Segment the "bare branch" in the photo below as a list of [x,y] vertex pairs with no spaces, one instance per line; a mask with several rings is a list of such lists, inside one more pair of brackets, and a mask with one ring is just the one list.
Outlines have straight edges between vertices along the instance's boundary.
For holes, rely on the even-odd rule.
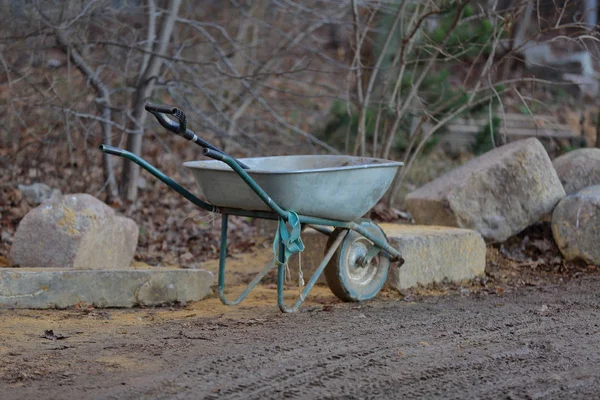
[[[100,121],[104,143],[111,146],[112,140],[111,124],[105,122],[111,120],[110,96],[110,90],[74,47],[70,43],[64,32],[57,30],[55,32],[56,39],[65,54],[70,58],[73,63],[81,72],[95,89],[100,97],[99,105],[102,110],[102,119],[105,121]],[[117,199],[119,195],[118,187],[114,173],[113,162],[113,158],[107,154],[103,154],[104,171],[107,184],[108,196],[112,199]]]
[[[172,0],[169,5],[168,13],[164,20],[161,28],[160,37],[155,50],[157,55],[151,55],[146,67],[141,76],[134,98],[134,105],[132,115],[136,126],[140,133],[136,135],[128,135],[127,142],[127,149],[135,154],[140,154],[142,147],[143,130],[146,114],[144,111],[144,104],[151,95],[154,89],[155,80],[158,74],[163,61],[158,55],[165,55],[177,18],[177,14],[181,4],[181,0]],[[135,200],[137,197],[137,182],[139,174],[139,166],[132,162],[125,162],[123,170],[122,187],[125,197],[129,200]],[[149,36],[148,41],[154,41]]]

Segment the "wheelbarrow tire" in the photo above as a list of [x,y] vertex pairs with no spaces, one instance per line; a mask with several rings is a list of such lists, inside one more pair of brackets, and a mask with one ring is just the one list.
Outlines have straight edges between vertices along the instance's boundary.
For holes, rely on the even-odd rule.
[[[327,283],[334,295],[343,301],[354,302],[369,300],[376,296],[386,282],[390,261],[386,253],[381,252],[375,256],[370,264],[366,266],[360,266],[357,261],[375,245],[365,237],[354,231],[350,231],[343,240],[340,246],[324,270]],[[387,237],[381,228],[370,220],[362,220],[360,223],[362,227],[383,240],[387,241]],[[330,236],[326,248],[327,250],[344,229],[337,228]]]

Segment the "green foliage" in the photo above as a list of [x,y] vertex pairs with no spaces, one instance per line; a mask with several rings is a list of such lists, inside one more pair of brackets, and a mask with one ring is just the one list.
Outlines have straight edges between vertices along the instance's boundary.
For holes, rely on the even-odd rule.
[[[471,98],[472,94],[452,84],[449,79],[451,72],[447,69],[440,69],[442,70],[433,71],[423,80],[419,88],[419,97],[427,104],[431,116],[437,119],[441,119],[446,115],[466,105]],[[405,73],[401,83],[402,92],[406,93],[414,85],[412,73]],[[471,108],[470,113],[476,113],[487,107],[488,103]]]
[[[464,8],[460,19],[453,29],[459,8],[454,3],[442,16],[437,27],[431,31],[428,35],[431,41],[431,46],[441,46],[445,38],[444,53],[450,55],[461,61],[474,60],[480,53],[484,58],[489,55],[492,47],[489,38],[494,34],[494,26],[488,19],[480,19],[472,21],[464,21],[465,18],[471,17],[474,13],[472,6],[468,5]],[[501,38],[507,35],[502,30]],[[449,36],[447,38],[447,32],[451,32]]]
[[561,151],[562,153],[566,153],[575,150],[588,147],[587,140],[583,137],[575,137],[570,139],[569,140],[569,144],[561,147]]
[[[491,50],[490,37],[495,33],[493,24],[486,19],[466,19],[475,15],[476,11],[471,4],[464,7],[455,1],[441,1],[438,5],[443,11],[433,18],[437,18],[437,26],[427,31],[426,24],[410,39],[418,42],[410,53],[403,56],[406,68],[400,78],[400,103],[418,83],[418,100],[427,108],[427,118],[431,120],[440,120],[471,102],[478,105],[466,109],[462,114],[477,114],[494,106],[498,100],[480,102],[484,95],[489,97],[489,93],[478,93],[474,99],[472,93],[451,81],[454,66],[462,62],[472,62],[479,56],[481,60],[488,56]],[[328,122],[322,132],[323,139],[338,148],[353,147],[358,129],[358,111],[353,108],[352,114],[348,112],[348,104],[338,101],[331,106]],[[397,65],[392,65],[398,49],[405,42],[408,32],[399,28],[407,25],[401,23],[389,46],[380,71],[378,88],[383,88],[382,81],[397,78],[399,71]],[[411,120],[422,115],[406,115],[400,123],[398,130],[395,134],[393,147],[396,152],[404,151],[408,146]],[[381,21],[378,37],[375,41],[376,53],[380,53],[396,14],[395,10],[386,14]],[[495,118],[485,132],[481,132],[475,150],[481,152],[487,147],[491,148],[494,144],[491,140],[491,132],[499,129],[499,120]],[[371,143],[374,136],[378,107],[373,103],[366,113],[366,134],[367,144]],[[383,107],[379,124],[380,142],[387,134],[389,127],[394,119],[396,110]],[[433,49],[443,45],[444,49],[439,54],[440,60],[430,70],[423,80],[419,83],[422,71],[421,66],[428,62],[428,58]],[[434,147],[444,132],[443,127],[433,135],[425,145],[426,151]],[[389,84],[386,91],[377,93],[380,99],[388,99],[395,85]],[[414,11],[409,4],[407,11],[407,20]],[[502,85],[497,85],[496,90],[501,94],[505,89]],[[457,24],[456,20],[459,12],[461,13]]]
[[500,118],[494,115],[491,120],[487,125],[483,127],[481,131],[476,134],[475,141],[471,147],[471,151],[476,155],[482,154],[491,150],[498,145],[498,133],[500,128],[501,120]]
[[[359,114],[355,111],[349,115],[347,103],[337,100],[331,106],[327,123],[319,135],[328,143],[338,148],[344,148],[347,136],[349,132],[349,144],[352,148],[357,135]],[[407,119],[400,123],[398,129],[395,134],[392,149],[396,152],[402,152],[408,147],[409,139],[409,131],[410,121]],[[366,126],[366,137],[367,145],[371,145],[374,138],[378,110],[375,108],[369,108],[366,113],[365,128]],[[379,147],[387,132],[395,117],[394,113],[391,110],[383,109],[379,125]],[[439,136],[435,135],[427,142],[423,152],[427,152],[435,146],[439,140]]]

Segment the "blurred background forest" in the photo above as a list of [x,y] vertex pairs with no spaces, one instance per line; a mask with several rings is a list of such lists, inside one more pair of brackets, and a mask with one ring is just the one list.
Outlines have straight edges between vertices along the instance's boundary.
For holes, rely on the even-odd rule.
[[[201,158],[201,149],[163,130],[142,108],[146,101],[176,105],[188,114],[188,125],[197,134],[238,157],[296,154],[352,154],[400,160],[406,162],[385,199],[372,211],[376,219],[394,220],[403,216],[403,197],[424,183],[498,145],[526,137],[539,137],[554,156],[574,148],[598,146],[598,34],[596,1],[519,1],[309,0],[303,1],[169,0],[0,0],[0,256],[6,255],[19,220],[52,191],[93,194],[139,223],[141,228],[137,259],[153,264],[189,263],[216,256],[218,223],[130,163],[101,155],[97,146],[103,143],[126,148],[139,154],[190,189],[195,189],[193,180],[182,167],[182,162]],[[252,246],[253,221],[234,218],[232,253]]]

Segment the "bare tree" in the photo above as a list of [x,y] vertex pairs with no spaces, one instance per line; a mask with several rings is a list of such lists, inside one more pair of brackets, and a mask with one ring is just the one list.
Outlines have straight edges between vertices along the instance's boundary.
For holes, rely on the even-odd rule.
[[[325,76],[336,72],[331,67],[344,71],[349,68],[325,52],[328,36],[321,33],[324,26],[342,24],[347,8],[344,3],[331,5],[322,13],[310,4],[280,3],[271,10],[264,1],[253,5],[211,3],[199,10],[192,2],[173,1],[163,10],[158,1],[134,2],[115,2],[111,0],[66,1],[37,1],[30,10],[12,2],[5,4],[4,37],[0,51],[11,87],[23,93],[30,90],[44,94],[44,100],[36,103],[26,102],[24,98],[12,96],[10,106],[21,110],[35,108],[52,120],[55,112],[66,117],[57,122],[56,129],[68,129],[70,154],[78,138],[76,132],[80,130],[85,140],[97,136],[90,121],[101,127],[98,136],[105,143],[122,143],[125,136],[129,151],[141,153],[145,120],[144,103],[155,96],[189,110],[191,123],[221,140],[242,136],[228,143],[245,151],[244,143],[264,147],[265,141],[256,139],[249,131],[281,131],[282,140],[288,141],[297,134],[309,147],[314,144],[332,152],[338,151],[299,126],[302,118],[292,121],[285,117],[295,98],[334,98],[343,95],[343,88],[332,94]],[[132,201],[136,197],[138,168],[134,163],[124,165],[119,186],[115,177],[116,165],[107,157],[104,162],[105,187],[110,198],[124,197]],[[65,79],[69,86],[66,90],[53,84],[54,79]],[[52,52],[59,49],[68,61],[66,65]],[[71,66],[75,67],[86,83],[82,87],[78,75],[72,73]],[[30,80],[30,76],[48,76],[50,80]],[[28,126],[36,122],[21,120],[22,126]],[[288,23],[280,23],[278,15],[283,15]],[[88,88],[94,97],[85,96]],[[145,9],[145,19],[138,18]],[[52,67],[44,65],[51,58]],[[52,68],[50,76],[46,72],[47,68]]]
[[[175,145],[171,138],[155,133],[146,120],[143,106],[147,100],[170,102],[187,111],[191,127],[239,155],[302,152],[344,152],[405,160],[406,166],[397,178],[392,193],[402,187],[411,168],[438,134],[456,118],[484,110],[487,119],[524,103],[529,111],[541,87],[552,80],[525,73],[523,69],[549,60],[549,38],[562,38],[571,45],[583,48],[576,61],[596,52],[597,32],[589,29],[594,12],[587,12],[583,22],[567,9],[565,2],[488,1],[338,0],[231,2],[206,1],[201,8],[191,1],[36,0],[30,8],[14,1],[0,3],[2,24],[0,42],[0,114],[7,116],[6,132],[22,132],[14,142],[17,151],[38,153],[40,148],[66,149],[71,158],[83,151],[89,160],[94,160],[96,143],[126,144],[129,150],[142,155],[149,137],[156,140],[165,151]],[[134,164],[119,165],[104,157],[101,189],[110,197],[136,200],[139,168]],[[327,137],[323,127],[337,104],[345,113],[343,144]],[[558,69],[575,59],[550,52]],[[10,96],[2,97],[2,89],[10,90]],[[592,9],[596,3],[587,1],[585,7]],[[533,47],[542,55],[535,59]]]
[[[158,41],[144,61],[133,100],[132,122],[130,128],[132,132],[128,134],[127,149],[136,154],[141,154],[145,119],[146,115],[144,108],[145,103],[152,95],[154,87],[172,36],[180,6],[182,0],[172,0],[169,4],[169,8],[162,24]],[[123,170],[122,189],[124,196],[129,200],[135,200],[137,196],[137,181],[139,174],[139,166],[131,162],[126,162]],[[148,48],[155,41],[156,7],[154,0],[148,0],[148,36],[147,40]]]
[[[363,155],[370,151],[374,157],[394,158],[394,143],[403,136],[405,142],[402,158],[406,165],[399,173],[387,198],[388,204],[393,202],[400,187],[432,138],[456,118],[487,109],[490,123],[494,114],[505,114],[505,103],[511,103],[514,97],[530,110],[523,92],[554,84],[562,85],[568,74],[561,75],[567,64],[580,64],[583,75],[591,77],[591,62],[588,58],[598,43],[597,33],[588,29],[594,24],[595,1],[575,6],[564,3],[513,1],[487,2],[464,1],[454,2],[419,2],[406,0],[392,3],[376,2],[369,5],[372,12],[360,15],[356,1],[352,2],[355,50],[353,64],[356,93],[351,99],[355,107],[348,110],[357,114],[354,154]],[[528,68],[540,67],[555,71],[561,76],[558,82],[543,76],[527,75],[527,70],[515,73],[515,65],[523,65]],[[367,69],[361,62],[362,46],[369,41],[364,38],[371,38],[378,48],[378,55]],[[560,51],[547,40],[564,37]],[[578,11],[587,11],[583,19],[577,16]],[[370,75],[366,83],[363,79],[368,68]],[[369,133],[371,138],[370,146],[365,139]],[[578,72],[576,79],[582,79]]]

